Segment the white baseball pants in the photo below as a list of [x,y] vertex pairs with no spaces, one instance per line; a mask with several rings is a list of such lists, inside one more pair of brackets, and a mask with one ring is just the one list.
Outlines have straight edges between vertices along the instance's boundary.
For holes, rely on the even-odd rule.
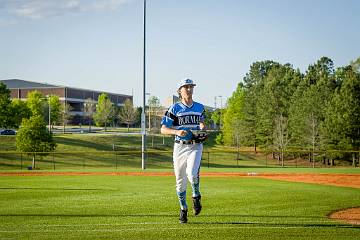
[[196,197],[201,195],[199,189],[199,173],[200,167],[203,148],[203,144],[199,143],[193,144],[188,144],[174,143],[173,159],[174,171],[176,179],[176,191],[178,196],[181,209],[187,209],[186,198],[187,181],[189,181],[191,185],[192,189],[192,196]]

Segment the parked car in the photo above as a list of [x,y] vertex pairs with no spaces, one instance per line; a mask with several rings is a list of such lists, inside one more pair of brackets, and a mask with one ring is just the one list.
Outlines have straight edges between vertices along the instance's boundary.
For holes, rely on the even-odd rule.
[[3,130],[0,132],[0,135],[14,135],[17,133],[13,130],[7,129]]

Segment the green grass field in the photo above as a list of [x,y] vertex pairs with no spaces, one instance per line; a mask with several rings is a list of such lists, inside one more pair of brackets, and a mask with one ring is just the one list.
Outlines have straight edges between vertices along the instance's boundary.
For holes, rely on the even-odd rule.
[[173,177],[116,176],[0,176],[0,239],[275,239],[328,239],[351,240],[358,239],[360,235],[360,227],[329,220],[326,215],[337,209],[360,206],[360,189],[300,183],[283,182],[254,178],[203,177],[201,181],[203,200],[203,212],[197,217],[190,215],[188,224],[178,224],[178,205],[175,193]]

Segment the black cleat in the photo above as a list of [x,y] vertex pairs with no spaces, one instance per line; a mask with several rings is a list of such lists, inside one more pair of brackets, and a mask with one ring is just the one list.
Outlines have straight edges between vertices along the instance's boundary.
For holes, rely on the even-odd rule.
[[202,207],[201,202],[201,196],[199,196],[191,198],[193,199],[193,211],[194,215],[198,215],[201,211]]
[[180,213],[179,222],[182,223],[187,223],[188,219],[187,216],[188,210],[184,210],[180,209]]

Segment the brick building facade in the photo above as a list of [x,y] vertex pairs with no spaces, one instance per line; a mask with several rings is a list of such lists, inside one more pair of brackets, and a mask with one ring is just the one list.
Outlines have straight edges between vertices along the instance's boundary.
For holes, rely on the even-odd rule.
[[113,104],[117,106],[122,106],[125,100],[129,98],[132,102],[134,97],[130,95],[120,94],[90,90],[65,86],[60,86],[51,84],[35,82],[17,79],[11,79],[7,80],[0,80],[0,82],[4,83],[11,92],[11,99],[19,99],[26,100],[28,93],[35,90],[39,92],[45,96],[54,95],[59,96],[60,101],[63,103],[68,103],[71,107],[70,115],[72,116],[71,123],[74,124],[84,123],[84,104],[87,99],[91,99],[92,101],[97,102],[99,97],[102,93],[106,93],[109,97]]

